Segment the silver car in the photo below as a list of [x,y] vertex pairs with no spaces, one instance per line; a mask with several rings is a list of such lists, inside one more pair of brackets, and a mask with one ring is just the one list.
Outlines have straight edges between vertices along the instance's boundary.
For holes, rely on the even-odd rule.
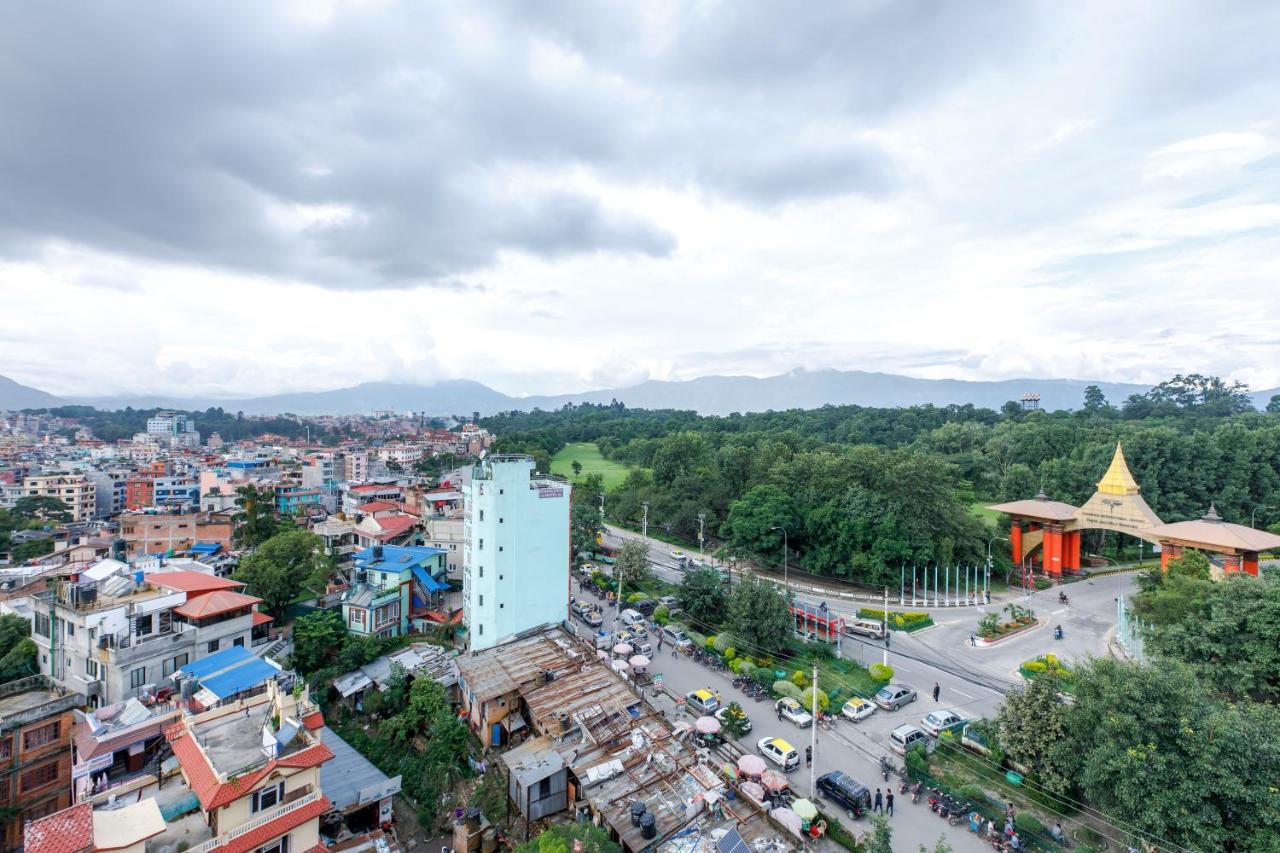
[[875,703],[884,710],[896,711],[904,705],[914,701],[918,698],[917,691],[911,686],[898,683],[891,683],[877,692],[874,697]]

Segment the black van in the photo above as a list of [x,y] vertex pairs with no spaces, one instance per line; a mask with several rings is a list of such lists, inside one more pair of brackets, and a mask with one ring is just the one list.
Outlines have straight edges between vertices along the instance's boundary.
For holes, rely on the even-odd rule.
[[815,786],[819,797],[830,800],[846,810],[850,818],[857,819],[870,810],[872,805],[871,793],[867,787],[858,782],[849,775],[839,771],[835,771],[823,775],[816,780]]

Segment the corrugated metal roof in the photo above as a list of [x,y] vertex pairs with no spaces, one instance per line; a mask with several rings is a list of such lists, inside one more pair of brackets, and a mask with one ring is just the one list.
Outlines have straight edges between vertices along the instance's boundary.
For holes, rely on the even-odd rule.
[[333,752],[334,757],[320,766],[321,788],[337,809],[344,810],[359,803],[360,791],[395,781],[381,771],[325,725],[321,730],[321,739]]
[[280,672],[280,668],[267,660],[252,658],[239,666],[212,677],[201,679],[202,688],[223,699],[263,683]]

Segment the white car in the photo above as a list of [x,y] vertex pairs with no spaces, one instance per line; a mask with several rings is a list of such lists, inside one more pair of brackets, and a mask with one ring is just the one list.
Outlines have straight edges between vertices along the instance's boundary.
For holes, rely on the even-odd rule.
[[679,560],[684,558],[684,552],[678,549],[671,551],[671,556],[676,559]]
[[809,712],[805,711],[802,705],[795,698],[785,697],[775,703],[775,709],[779,714],[781,718],[788,720],[800,727],[808,727],[812,725],[813,719]]
[[800,756],[793,746],[781,738],[765,737],[758,741],[757,748],[761,755],[781,767],[784,772],[791,772],[799,767]]
[[842,708],[841,712],[844,717],[854,722],[859,722],[875,713],[877,707],[874,703],[858,697],[855,697],[848,700]]
[[925,715],[921,722],[921,727],[929,734],[935,737],[939,736],[942,731],[957,728],[968,721],[958,713],[952,710],[938,710]]

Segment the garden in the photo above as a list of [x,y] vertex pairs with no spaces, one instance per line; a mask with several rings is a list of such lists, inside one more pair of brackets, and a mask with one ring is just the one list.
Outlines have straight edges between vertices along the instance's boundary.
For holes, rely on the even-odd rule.
[[935,624],[930,614],[923,612],[906,612],[888,611],[886,616],[886,611],[878,609],[860,608],[857,614],[859,618],[884,622],[890,630],[913,632],[929,627]]
[[978,622],[977,637],[990,642],[1029,628],[1035,625],[1037,621],[1033,610],[1010,602],[1000,613],[988,613]]
[[1073,672],[1052,653],[1048,653],[1023,662],[1018,669],[1020,673],[1029,680],[1045,674],[1054,675],[1059,681],[1059,687],[1066,691],[1070,691],[1073,678]]

